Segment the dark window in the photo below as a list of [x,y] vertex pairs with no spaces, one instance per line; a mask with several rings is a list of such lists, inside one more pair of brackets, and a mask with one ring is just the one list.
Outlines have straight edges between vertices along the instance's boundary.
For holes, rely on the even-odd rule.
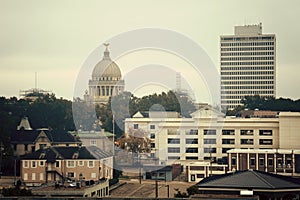
[[204,148],[204,153],[216,153],[216,148]]
[[231,148],[222,148],[222,153],[227,153],[227,151],[233,149]]
[[186,156],[186,160],[198,160],[198,157],[194,156]]
[[186,153],[198,153],[198,148],[186,148]]
[[55,167],[60,167],[60,162],[58,161],[56,161],[55,165],[57,166]]
[[150,129],[155,129],[155,125],[150,125]]
[[260,139],[259,142],[260,145],[272,145],[273,144],[272,139]]
[[209,130],[205,129],[204,131],[204,135],[216,135],[216,130]]
[[204,139],[204,144],[216,144],[216,139]]
[[191,181],[194,182],[195,180],[195,175],[193,173],[191,176]]
[[250,158],[250,164],[251,166],[255,166],[255,158]]
[[262,136],[272,136],[272,130],[259,130],[259,135]]
[[204,178],[204,174],[197,174],[197,178]]
[[177,160],[181,158],[178,156],[168,156],[168,159],[171,160]]
[[235,144],[235,139],[222,139],[222,144]]
[[273,166],[274,165],[273,158],[268,158],[268,166]]
[[190,131],[185,133],[187,134],[185,135],[198,135],[198,130],[196,129],[190,129]]
[[249,145],[253,144],[253,139],[241,139],[241,144],[251,144]]
[[231,163],[232,165],[236,165],[236,157],[232,157],[231,159]]
[[235,130],[222,130],[222,135],[235,135]]
[[168,144],[180,144],[180,139],[176,138],[168,138]]
[[75,173],[73,172],[68,172],[67,175],[67,177],[71,178],[75,178]]
[[252,130],[241,130],[240,133],[242,135],[253,135],[254,131]]
[[259,166],[264,166],[264,158],[259,158]]
[[28,151],[28,144],[24,144],[24,147],[25,151]]
[[198,139],[186,139],[186,144],[198,144]]
[[138,124],[134,124],[134,129],[138,129],[139,128]]
[[151,143],[150,146],[151,144],[151,148],[155,148],[155,143]]
[[168,153],[180,153],[180,148],[178,147],[168,147]]
[[150,139],[155,139],[155,134],[153,133],[150,134]]

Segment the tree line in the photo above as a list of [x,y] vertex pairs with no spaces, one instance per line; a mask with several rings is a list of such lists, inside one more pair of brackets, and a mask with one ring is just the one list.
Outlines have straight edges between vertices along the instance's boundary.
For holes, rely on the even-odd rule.
[[296,100],[293,100],[289,98],[282,98],[282,97],[275,99],[277,98],[271,97],[263,97],[258,95],[254,95],[252,96],[247,96],[240,102],[244,105],[236,107],[234,110],[227,110],[226,114],[229,115],[236,115],[241,111],[245,109],[254,110],[256,109],[261,110],[279,111],[283,111],[300,112],[300,99]]

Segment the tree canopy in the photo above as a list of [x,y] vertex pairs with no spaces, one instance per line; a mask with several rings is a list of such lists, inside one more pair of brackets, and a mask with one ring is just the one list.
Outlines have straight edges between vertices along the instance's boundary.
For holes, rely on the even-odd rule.
[[300,112],[300,99],[297,100],[293,100],[289,98],[282,98],[282,97],[275,99],[277,98],[271,97],[264,97],[257,95],[253,95],[255,96],[247,96],[242,100],[243,106],[239,106],[233,110],[229,110],[227,111],[227,115],[235,115],[240,111],[246,109],[252,110],[257,109],[261,110],[282,111]]

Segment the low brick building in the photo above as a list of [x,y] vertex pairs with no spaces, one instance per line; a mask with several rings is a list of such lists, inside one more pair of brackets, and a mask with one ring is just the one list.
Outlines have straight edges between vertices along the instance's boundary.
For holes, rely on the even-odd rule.
[[84,147],[48,147],[50,148],[40,149],[32,153],[25,155],[21,157],[21,180],[25,185],[30,186],[36,186],[40,185],[44,183],[55,182],[60,182],[64,183],[66,180],[79,181],[86,181],[91,180],[95,181],[104,178],[110,178],[111,174],[101,172],[101,168],[103,171],[103,163],[98,159],[89,151]]

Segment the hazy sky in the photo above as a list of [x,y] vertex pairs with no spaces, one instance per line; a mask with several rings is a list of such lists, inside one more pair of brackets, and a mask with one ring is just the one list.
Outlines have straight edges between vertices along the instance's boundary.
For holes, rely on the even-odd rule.
[[[76,78],[86,58],[105,41],[116,35],[139,28],[150,27],[172,30],[187,36],[199,44],[207,53],[215,65],[219,68],[219,36],[233,34],[234,25],[255,24],[262,22],[263,26],[263,33],[275,33],[277,38],[277,97],[286,97],[299,100],[300,94],[298,90],[300,83],[299,72],[300,42],[299,38],[300,34],[300,1],[296,0],[283,1],[265,0],[256,0],[248,1],[234,0],[218,1],[210,0],[205,1],[197,0],[193,1],[177,0],[150,1],[144,0],[121,0],[117,1],[111,0],[47,0],[0,0],[0,70],[0,96],[19,96],[19,90],[33,88],[35,72],[38,72],[38,87],[54,92],[56,96],[71,99],[73,95]],[[99,57],[103,57],[101,51]]]

